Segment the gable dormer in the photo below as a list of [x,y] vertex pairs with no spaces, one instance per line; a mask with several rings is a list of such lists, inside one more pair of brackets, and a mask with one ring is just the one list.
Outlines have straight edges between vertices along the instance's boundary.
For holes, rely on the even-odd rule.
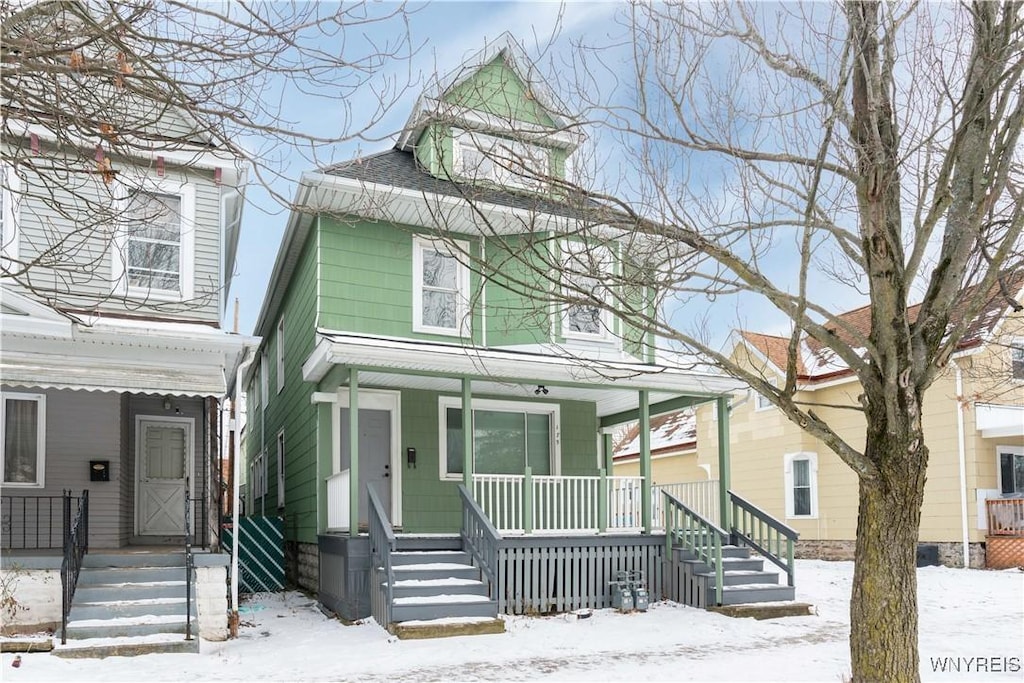
[[543,80],[521,47],[510,34],[505,33],[452,72],[432,82],[420,97],[398,143],[399,149],[413,152],[419,165],[433,176],[447,180],[494,185],[508,189],[548,193],[551,180],[566,179],[566,159],[584,140],[565,113],[566,109]]

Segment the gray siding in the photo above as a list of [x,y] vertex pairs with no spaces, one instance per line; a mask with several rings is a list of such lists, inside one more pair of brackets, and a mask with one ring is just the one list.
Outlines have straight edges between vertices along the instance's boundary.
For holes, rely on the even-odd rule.
[[[73,172],[59,188],[44,186],[39,177],[18,172],[21,182],[18,221],[20,235],[18,243],[19,258],[26,262],[37,256],[60,235],[66,235],[76,226],[89,236],[82,246],[74,250],[73,266],[63,259],[60,270],[33,266],[31,278],[37,287],[61,292],[61,300],[70,306],[112,312],[129,310],[133,314],[218,322],[220,317],[223,275],[222,270],[221,197],[227,189],[215,184],[212,171],[166,165],[162,181],[172,184],[190,184],[195,188],[194,279],[194,299],[178,303],[159,302],[159,306],[149,305],[144,301],[127,302],[117,297],[111,298],[114,263],[119,257],[111,242],[115,225],[94,226],[97,205],[110,206],[119,184],[104,185],[95,174]],[[134,188],[142,177],[157,181],[157,169],[149,166],[149,162],[115,159],[111,162],[126,186]],[[60,212],[54,210],[50,194],[64,209]],[[43,155],[53,155],[54,151],[43,148]]]

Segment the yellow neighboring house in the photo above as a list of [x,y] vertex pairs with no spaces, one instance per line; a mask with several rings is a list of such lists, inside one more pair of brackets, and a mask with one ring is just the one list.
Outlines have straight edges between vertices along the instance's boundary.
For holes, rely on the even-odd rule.
[[[652,467],[652,484],[656,486],[686,482],[704,481],[710,478],[710,468],[697,463],[696,432],[696,418],[692,408],[654,416],[650,421],[650,443]],[[615,476],[640,476],[640,438],[638,422],[629,423],[627,429],[616,436],[613,458]]]
[[[1024,566],[1024,312],[995,295],[984,311],[976,318],[945,371],[925,393],[924,429],[930,457],[920,536],[922,556],[936,553],[941,564],[963,565],[964,549],[969,547],[970,566]],[[797,427],[764,398],[751,391],[733,398],[730,420],[731,489],[753,501],[800,533],[796,556],[845,559],[853,556],[858,507],[858,482],[854,473],[826,446]],[[819,405],[814,410],[854,447],[863,448],[865,429],[863,413],[842,406],[856,407],[861,385],[846,366],[817,347],[804,343],[799,356],[797,401]],[[696,442],[678,452],[679,466],[667,467],[668,460],[654,460],[654,479],[661,483],[664,475],[697,478],[717,478],[717,415],[713,404],[705,404],[696,410]],[[732,358],[748,363],[772,381],[783,382],[789,338],[742,331],[733,336]],[[843,313],[845,321],[866,332],[870,320],[868,307]],[[1024,302],[1024,272],[1012,278],[1016,302]]]

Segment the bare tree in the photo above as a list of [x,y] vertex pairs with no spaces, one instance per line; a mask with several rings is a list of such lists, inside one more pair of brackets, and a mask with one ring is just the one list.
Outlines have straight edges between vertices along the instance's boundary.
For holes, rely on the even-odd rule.
[[[367,3],[192,3],[169,0],[86,0],[66,2],[0,1],[0,89],[0,127],[4,196],[41,229],[14,255],[6,247],[0,277],[5,284],[16,284],[61,311],[96,305],[98,290],[122,304],[157,308],[171,304],[127,298],[117,283],[100,284],[91,299],[80,296],[85,282],[111,278],[109,265],[116,230],[149,230],[143,235],[158,238],[159,228],[137,227],[157,223],[178,206],[128,201],[146,180],[173,168],[214,178],[210,157],[225,165],[237,162],[241,184],[258,182],[285,206],[281,180],[288,178],[288,162],[319,165],[333,160],[342,143],[365,139],[410,82],[401,67],[412,53],[404,5]],[[195,292],[196,300],[215,295],[216,282]],[[377,26],[389,37],[378,44],[366,36]],[[308,116],[315,107],[322,107],[322,115]]]
[[[486,189],[456,177],[478,228],[487,236],[488,259],[475,250],[461,256],[482,274],[549,307],[573,310],[580,327],[607,326],[608,315],[621,318],[627,348],[642,349],[650,335],[699,355],[756,389],[795,423],[832,449],[859,477],[859,505],[850,643],[855,681],[918,681],[915,556],[929,453],[921,422],[923,395],[949,361],[981,309],[995,297],[1018,311],[1024,216],[1021,132],[1024,119],[1024,13],[1020,2],[961,4],[851,2],[833,5],[637,4],[624,12],[622,39],[612,47],[582,45],[553,70],[576,80],[560,87],[577,104],[602,150],[615,149],[590,166],[603,193],[554,175],[530,178],[522,187],[545,188],[531,212],[489,212]],[[860,379],[865,446],[848,441],[810,406],[795,401],[802,345],[809,342],[831,355]],[[780,383],[723,353],[707,322],[754,308],[771,308],[791,326],[785,380]],[[510,143],[487,150],[497,163],[526,176],[541,173]],[[868,296],[871,324],[861,329],[840,316],[843,299]],[[443,235],[455,231],[450,205],[437,204],[431,212]],[[557,247],[569,234],[579,247],[568,255]],[[619,253],[621,266],[609,268],[607,253]]]

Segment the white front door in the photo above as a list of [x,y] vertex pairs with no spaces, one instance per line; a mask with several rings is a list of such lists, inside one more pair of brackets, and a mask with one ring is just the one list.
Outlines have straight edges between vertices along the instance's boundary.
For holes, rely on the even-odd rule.
[[136,496],[137,530],[138,535],[184,535],[185,513],[185,492],[191,468],[193,448],[193,420],[189,418],[163,418],[138,416],[137,421],[137,492]]

